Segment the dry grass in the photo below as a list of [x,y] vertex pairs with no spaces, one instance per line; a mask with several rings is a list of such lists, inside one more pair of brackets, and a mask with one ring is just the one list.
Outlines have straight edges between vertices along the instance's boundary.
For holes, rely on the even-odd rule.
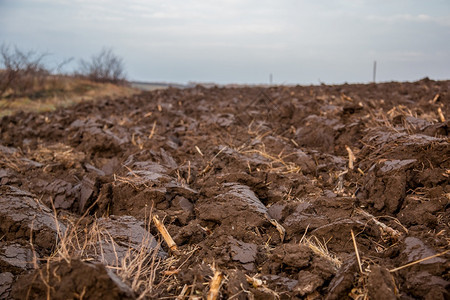
[[125,183],[129,185],[134,189],[138,191],[144,188],[148,188],[151,186],[147,185],[148,181],[144,176],[141,176],[137,174],[137,173],[127,166],[123,165],[129,172],[128,175],[132,175],[134,177],[125,176],[121,176],[114,174],[113,176],[115,185],[117,183]]
[[[418,118],[426,121],[432,123],[440,122],[444,122],[445,120],[444,116],[443,116],[441,107],[438,107],[435,112],[430,112],[425,114],[420,112],[417,108],[415,109],[411,109],[403,105],[397,105],[392,108],[387,112],[381,109],[376,110],[372,110],[367,117],[368,118],[367,127],[385,126],[398,133],[397,127],[393,124],[395,118],[399,116]],[[417,128],[412,124],[405,120],[401,120],[401,126],[405,129],[408,134],[412,134]]]
[[240,153],[247,154],[257,154],[269,160],[267,164],[268,169],[267,170],[268,172],[273,173],[287,174],[292,173],[301,173],[301,167],[292,162],[289,162],[285,160],[289,155],[282,155],[282,153],[275,155],[268,153],[265,148],[264,144],[258,149],[254,149],[244,150]]
[[287,174],[292,173],[300,173],[302,168],[295,163],[285,160],[290,156],[294,154],[283,154],[283,151],[278,154],[273,154],[268,152],[264,143],[261,141],[258,145],[254,146],[246,146],[245,144],[240,147],[234,147],[235,150],[241,154],[248,156],[256,155],[266,159],[266,161],[264,171],[271,173]]
[[447,254],[450,250],[447,250],[440,253],[435,254],[421,259],[411,262],[399,267],[390,270],[388,271],[392,273],[400,270],[414,265],[437,257]]
[[39,144],[38,148],[31,153],[31,158],[36,161],[43,164],[58,163],[62,164],[68,168],[72,167],[78,162],[84,160],[85,154],[81,152],[77,152],[75,149],[68,145],[61,143],[55,143],[57,144],[46,145],[48,146],[40,145]]
[[[50,262],[64,260],[68,262],[73,259],[80,259],[84,261],[98,261],[104,264],[106,268],[113,270],[133,291],[137,295],[137,299],[151,298],[156,289],[162,284],[169,280],[170,275],[166,275],[165,271],[170,269],[174,263],[176,259],[163,259],[159,255],[160,244],[153,248],[149,246],[153,238],[150,233],[144,236],[138,248],[129,246],[125,254],[120,258],[116,250],[120,243],[116,242],[109,232],[98,223],[96,218],[89,225],[84,224],[83,218],[69,217],[64,218],[67,224],[67,228],[64,231],[57,225],[58,237],[56,249],[50,257],[46,258],[46,265],[49,269]],[[113,261],[109,258],[105,257],[108,248],[110,256],[111,248],[115,258]],[[44,284],[50,281],[41,276]],[[58,220],[55,210],[54,211],[54,219]],[[55,224],[60,224],[56,220]]]
[[21,152],[17,151],[11,151],[10,152],[8,148],[0,148],[0,167],[3,167],[7,169],[11,169],[16,171],[19,172],[24,168],[25,164],[23,160],[23,156]]
[[149,240],[144,240],[140,247],[137,251],[130,249],[122,260],[120,265],[117,268],[117,275],[125,282],[129,283],[133,291],[139,296],[138,299],[141,299],[151,294],[156,286],[155,282],[163,265],[161,263],[161,259],[157,257],[157,250],[150,251],[145,245],[149,243]]
[[38,167],[42,167],[44,171],[50,166],[59,164],[69,168],[76,166],[79,162],[84,160],[85,154],[77,151],[73,148],[65,144],[59,143],[47,145],[39,145],[37,149],[31,150],[29,149],[24,152],[20,149],[0,147],[0,166],[20,172],[27,168],[31,163]]
[[356,241],[355,236],[353,232],[353,230],[351,230],[351,235],[355,251],[355,253],[357,260],[359,268],[361,274],[363,274],[363,271],[360,256]]
[[31,112],[43,112],[52,111],[59,107],[67,107],[83,101],[91,101],[107,97],[116,98],[130,96],[139,92],[138,90],[130,87],[116,85],[108,83],[97,83],[85,79],[66,76],[49,76],[45,81],[44,85],[35,88],[34,93],[29,95],[24,95],[13,98],[11,95],[5,94],[0,99],[0,117],[14,114],[20,111]]
[[[229,146],[239,153],[248,156],[257,155],[267,160],[266,167],[264,171],[272,173],[286,174],[293,173],[300,173],[302,168],[293,162],[287,161],[287,158],[294,154],[284,154],[282,150],[279,154],[268,153],[266,146],[263,141],[266,138],[271,136],[275,138],[283,139],[283,137],[273,135],[273,132],[269,130],[264,132],[261,128],[261,125],[257,126],[253,126],[253,120],[248,126],[247,133],[251,138],[241,145],[237,147],[231,144]],[[251,171],[250,164],[248,169]]]
[[307,231],[309,227],[309,225],[306,229],[304,234],[299,243],[308,246],[315,254],[320,256],[324,258],[334,266],[336,270],[340,268],[342,265],[342,263],[339,258],[338,258],[328,250],[327,246],[327,242],[324,241],[322,242],[315,236],[306,237]]

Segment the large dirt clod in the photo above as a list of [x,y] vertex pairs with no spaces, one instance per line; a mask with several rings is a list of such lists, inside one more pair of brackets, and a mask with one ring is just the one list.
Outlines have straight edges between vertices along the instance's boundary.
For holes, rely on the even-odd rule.
[[28,298],[33,299],[74,299],[78,298],[89,299],[134,299],[133,292],[115,275],[101,264],[94,264],[77,260],[73,260],[67,261],[63,260],[49,263],[49,266],[44,266],[40,269],[19,278],[17,283],[14,286],[11,294],[13,299],[24,299]]
[[11,186],[0,186],[0,234],[6,241],[13,241],[17,239],[21,239],[29,241],[32,240],[38,248],[38,252],[49,254],[51,250],[55,247],[58,235],[62,235],[65,231],[65,226],[58,221],[50,209],[38,201],[34,195]]

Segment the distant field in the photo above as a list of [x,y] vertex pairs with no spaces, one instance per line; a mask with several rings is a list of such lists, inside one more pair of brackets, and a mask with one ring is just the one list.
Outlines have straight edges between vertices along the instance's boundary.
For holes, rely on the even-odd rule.
[[141,89],[139,90],[149,91],[161,89],[165,89],[169,87],[183,88],[187,87],[186,86],[179,84],[168,83],[148,82],[131,82],[131,86],[134,88]]
[[91,81],[86,79],[76,78],[68,76],[49,76],[43,83],[34,87],[28,92],[14,95],[9,91],[0,96],[0,118],[7,115],[11,115],[20,111],[31,112],[45,112],[52,111],[59,107],[67,107],[82,101],[89,101],[101,99],[106,97],[113,98],[128,97],[139,92],[143,89],[120,85],[116,85],[109,83],[100,83]]

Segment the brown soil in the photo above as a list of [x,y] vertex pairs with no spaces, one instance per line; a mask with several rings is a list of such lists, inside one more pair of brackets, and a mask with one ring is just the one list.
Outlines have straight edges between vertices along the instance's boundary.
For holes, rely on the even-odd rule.
[[[206,297],[215,270],[225,275],[219,290],[219,299],[275,299],[279,298],[342,299],[367,296],[371,299],[449,299],[449,293],[450,167],[450,82],[424,79],[418,82],[358,85],[320,86],[167,89],[144,93],[128,98],[84,103],[44,114],[20,113],[0,119],[0,297],[77,298],[82,294],[85,299],[137,297],[140,290],[126,280],[127,287],[113,274],[114,268],[106,268],[97,262],[112,260],[118,265],[126,255],[127,246],[137,251],[141,239],[149,249],[157,249],[156,240],[162,239],[154,225],[148,222],[150,213],[163,220],[179,251],[171,251],[163,240],[157,256],[161,266],[156,269],[152,287],[145,291],[147,298]],[[101,259],[99,253],[82,254],[72,259],[44,259],[58,250],[59,237],[77,220],[88,228],[101,226],[115,242],[103,247],[110,258]],[[354,234],[362,265],[357,260],[351,230]],[[355,155],[354,168],[349,168],[349,149]],[[150,225],[150,234],[146,239],[145,229]]]

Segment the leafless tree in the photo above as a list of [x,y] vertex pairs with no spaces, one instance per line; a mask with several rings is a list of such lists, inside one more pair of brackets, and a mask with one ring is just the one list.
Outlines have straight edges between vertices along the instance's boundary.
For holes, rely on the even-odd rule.
[[44,66],[43,60],[48,54],[40,54],[34,51],[23,52],[16,47],[12,49],[4,43],[0,47],[0,96],[10,89],[13,95],[27,93],[37,85],[41,84],[49,74],[48,69]]
[[125,81],[125,75],[124,68],[123,59],[114,54],[111,48],[104,48],[97,54],[92,56],[90,61],[82,60],[80,62],[80,67],[81,75],[85,76],[92,80],[99,82],[105,82],[120,83]]

